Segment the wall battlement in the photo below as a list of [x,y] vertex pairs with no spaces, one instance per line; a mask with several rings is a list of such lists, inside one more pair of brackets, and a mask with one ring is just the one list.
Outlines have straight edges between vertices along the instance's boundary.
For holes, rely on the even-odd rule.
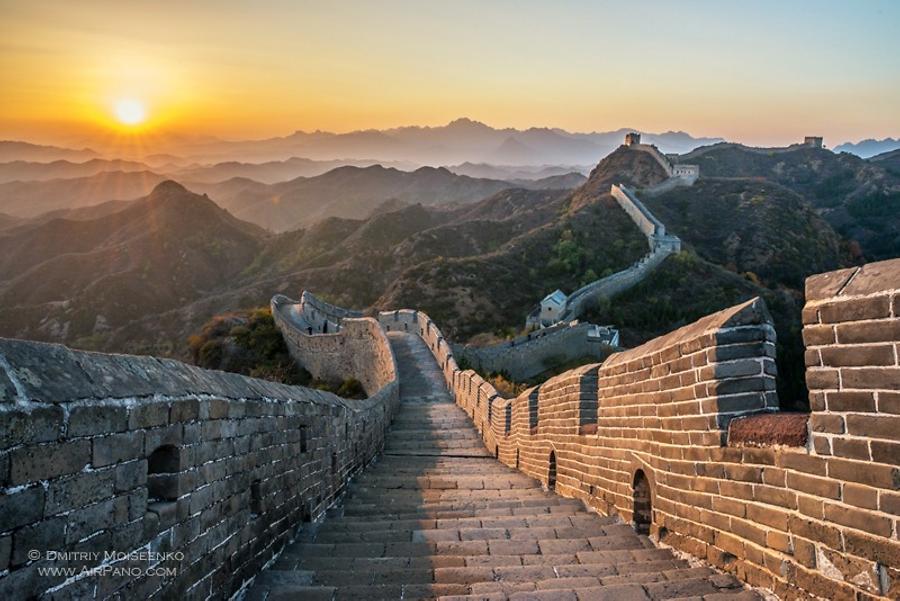
[[[342,310],[336,313],[334,306],[328,305],[329,313],[323,313],[324,304],[308,291],[304,291],[299,302],[280,295],[273,296],[271,303],[273,317],[287,344],[292,357],[315,377],[327,381],[341,381],[350,378],[359,380],[368,395],[373,395],[396,380],[396,366],[388,342],[376,320],[362,317],[350,317],[359,313]],[[329,333],[316,333],[315,323],[320,324],[319,331],[325,330]],[[331,329],[326,328],[324,323],[332,323]]]
[[572,293],[567,299],[565,309],[562,313],[562,321],[577,319],[588,303],[600,298],[611,298],[644,280],[666,257],[681,250],[681,242],[678,237],[667,233],[665,225],[651,213],[630,189],[623,185],[611,185],[611,194],[647,238],[650,252],[632,265],[625,269],[590,283]]
[[[900,597],[900,263],[899,259],[809,277],[804,320],[811,416],[780,415],[775,387],[775,333],[763,301],[757,299],[720,311],[641,346],[567,372],[507,400],[473,370],[460,370],[448,341],[427,314],[411,310],[384,312],[372,318],[343,318],[339,333],[309,336],[276,311],[280,326],[301,354],[317,352],[341,366],[335,373],[364,368],[376,392],[364,401],[346,401],[328,393],[197,368],[173,360],[74,351],[58,345],[0,339],[0,597],[141,598],[226,598],[240,592],[307,522],[316,519],[341,491],[349,475],[363,466],[379,451],[399,398],[395,364],[385,331],[418,333],[430,349],[457,404],[471,416],[487,447],[499,460],[604,513],[618,516],[659,540],[788,599],[870,600]],[[65,564],[77,568],[173,568],[167,575],[111,578],[92,573],[46,575],[39,571],[60,563],[27,554],[31,550],[89,553]],[[106,550],[177,554],[157,559],[105,558]],[[356,365],[349,357],[356,353],[368,359]]]
[[618,515],[665,543],[703,559],[785,599],[894,599],[900,597],[900,363],[900,259],[809,278],[804,323],[812,415],[780,414],[775,389],[775,336],[767,310],[759,298],[717,313],[641,346],[558,376],[511,399],[502,399],[491,385],[471,370],[460,371],[438,327],[424,314],[410,310],[380,314],[383,326],[418,331],[434,354],[458,403],[472,418],[488,448],[503,462],[541,480],[564,495],[579,498],[602,513]]
[[508,341],[485,347],[477,347],[469,345],[452,345],[455,356],[484,373],[504,373],[514,380],[521,381],[534,377],[561,363],[588,357],[603,358],[618,344],[618,332],[613,329],[588,323],[557,323]]
[[[613,184],[610,190],[611,195],[647,238],[650,252],[625,269],[590,283],[575,291],[565,299],[565,306],[559,313],[558,322],[567,322],[578,318],[589,303],[601,298],[610,298],[643,281],[666,257],[681,250],[681,241],[677,236],[667,233],[665,226],[638,198],[634,192],[622,184]],[[549,325],[550,320],[545,320],[540,305],[526,317],[526,327],[541,327]],[[662,183],[666,184],[677,180],[669,179]]]

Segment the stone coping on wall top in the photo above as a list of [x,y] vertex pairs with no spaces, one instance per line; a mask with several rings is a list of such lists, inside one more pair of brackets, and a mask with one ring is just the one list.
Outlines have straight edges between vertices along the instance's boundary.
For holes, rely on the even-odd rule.
[[727,441],[728,446],[745,446],[764,447],[781,445],[795,447],[805,447],[808,439],[808,413],[763,413],[733,419],[729,422]]
[[363,317],[363,312],[338,306],[321,299],[309,290],[303,290],[301,293],[301,302],[310,304],[316,309],[325,313],[332,313],[337,314],[343,317]]
[[806,279],[805,291],[806,301],[811,302],[825,300],[835,297],[863,296],[888,291],[900,290],[900,258],[866,264],[860,267],[853,267],[812,276]]
[[716,312],[688,325],[632,349],[611,355],[604,363],[604,367],[622,364],[646,356],[705,334],[724,328],[752,325],[772,324],[772,320],[764,301],[758,296],[741,304]]
[[88,400],[125,399],[160,396],[167,397],[213,396],[224,399],[249,400],[300,401],[353,409],[366,409],[374,397],[360,401],[347,401],[328,392],[253,378],[237,374],[200,368],[171,359],[73,350],[58,344],[0,338],[0,404],[17,402],[66,403]]

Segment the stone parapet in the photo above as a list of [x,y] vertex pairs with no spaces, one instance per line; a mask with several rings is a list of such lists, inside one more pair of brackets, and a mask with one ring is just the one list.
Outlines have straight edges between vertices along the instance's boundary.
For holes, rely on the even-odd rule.
[[173,360],[80,352],[57,345],[0,339],[0,598],[130,598],[228,598],[240,592],[307,523],[319,518],[340,493],[350,475],[368,463],[382,447],[397,401],[396,381],[364,401],[348,401],[325,392],[194,367]]
[[[504,399],[475,372],[458,370],[436,326],[422,313],[402,311],[381,315],[424,336],[444,369],[449,388],[479,429],[487,448],[501,461],[539,479],[563,495],[579,498],[601,513],[620,516],[665,543],[703,559],[785,599],[897,599],[900,595],[900,363],[900,259],[809,278],[804,324],[812,415],[780,414],[775,389],[775,334],[763,302],[759,298],[714,314],[636,348],[558,376],[511,399]],[[638,488],[649,485],[649,504]]]

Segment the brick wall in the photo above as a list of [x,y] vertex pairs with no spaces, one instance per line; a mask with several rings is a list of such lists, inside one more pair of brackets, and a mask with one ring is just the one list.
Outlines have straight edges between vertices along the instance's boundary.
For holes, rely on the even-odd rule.
[[612,350],[603,338],[588,335],[598,326],[588,323],[561,323],[554,326],[537,330],[526,336],[484,347],[452,345],[455,356],[484,373],[504,372],[515,381],[523,381],[538,375],[557,365],[574,360],[589,357],[600,359],[609,354]]
[[309,292],[304,292],[300,303],[279,295],[274,297],[271,302],[273,317],[287,344],[293,358],[315,377],[328,381],[341,381],[350,378],[358,379],[368,395],[373,395],[396,379],[396,371],[392,352],[383,331],[376,320],[369,318],[351,318],[346,316],[351,312],[336,313],[336,308],[329,305],[328,319],[332,326],[327,334],[315,333],[309,334],[306,324],[322,318],[321,301],[314,305],[309,304],[314,298]]
[[[553,462],[556,491],[581,499],[602,513],[620,515],[627,523],[642,518],[634,514],[634,484],[639,478],[650,482],[652,511],[649,530],[657,539],[734,573],[748,583],[774,591],[782,599],[900,599],[900,466],[900,426],[898,346],[900,339],[900,259],[809,278],[804,316],[811,397],[810,444],[806,444],[807,418],[794,414],[779,414],[775,388],[775,333],[764,305],[759,299],[725,310],[636,348],[554,378],[514,399],[503,399],[473,371],[459,371],[436,326],[422,312],[383,313],[378,319],[418,330],[432,349],[458,402],[473,418],[489,449],[506,463],[547,483]],[[728,439],[731,426],[745,430]]]
[[[365,465],[380,449],[399,395],[396,380],[365,401],[346,401],[328,393],[197,368],[171,360],[78,352],[55,345],[0,339],[0,599],[50,598],[201,599],[230,597],[248,583],[308,521],[315,520],[338,495],[350,474]],[[72,575],[41,573],[47,568],[72,568]],[[156,552],[155,556],[107,557],[107,553],[127,554]],[[86,553],[52,558],[49,553]]]

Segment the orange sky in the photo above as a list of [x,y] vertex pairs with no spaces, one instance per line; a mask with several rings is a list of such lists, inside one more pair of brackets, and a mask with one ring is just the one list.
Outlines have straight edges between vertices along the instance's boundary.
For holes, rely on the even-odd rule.
[[138,129],[145,133],[173,132],[236,137],[283,135],[298,129],[343,131],[413,124],[438,125],[464,115],[498,127],[553,126],[575,131],[600,131],[630,126],[647,131],[681,130],[759,144],[784,143],[810,133],[823,134],[831,144],[868,137],[900,136],[900,3],[875,1],[862,3],[792,2],[788,8],[773,2],[687,2],[600,3],[460,2],[449,3],[383,2],[23,2],[0,0],[0,137],[66,142],[122,131],[113,114],[116,101],[131,97],[145,104],[150,118]]

